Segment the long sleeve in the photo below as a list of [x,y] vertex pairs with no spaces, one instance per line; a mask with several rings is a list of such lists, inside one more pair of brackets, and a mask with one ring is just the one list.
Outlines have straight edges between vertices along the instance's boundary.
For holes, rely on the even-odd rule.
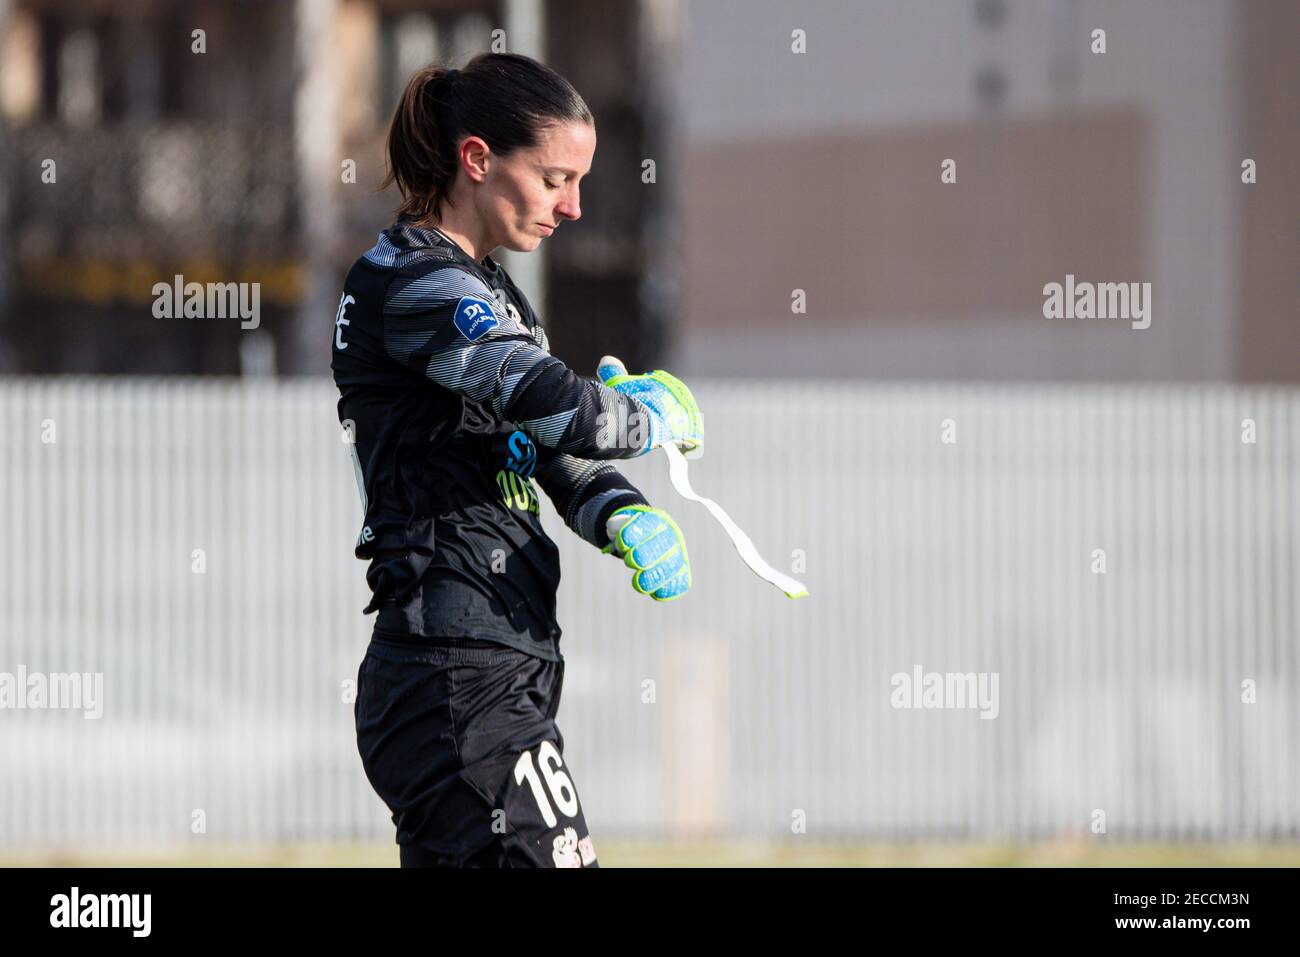
[[424,262],[400,271],[389,284],[383,307],[383,346],[390,357],[448,390],[485,404],[498,419],[513,421],[541,446],[588,459],[632,458],[646,452],[654,443],[654,415],[642,402],[578,375],[540,346],[528,329],[501,312],[491,291],[478,277],[457,265]]
[[617,509],[632,504],[649,504],[641,492],[610,464],[582,459],[571,455],[539,449],[539,466],[535,477],[567,525],[577,534],[595,547],[603,549],[609,542],[605,529],[605,523],[611,513]]

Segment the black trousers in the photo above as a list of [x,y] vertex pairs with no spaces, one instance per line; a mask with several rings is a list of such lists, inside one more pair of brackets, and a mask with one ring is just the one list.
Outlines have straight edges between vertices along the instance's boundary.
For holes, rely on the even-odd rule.
[[574,785],[562,758],[563,738],[554,721],[562,686],[564,662],[549,662],[500,645],[447,638],[422,646],[373,637],[359,670],[355,714],[359,753],[367,778],[392,813],[402,866],[564,867],[599,866]]

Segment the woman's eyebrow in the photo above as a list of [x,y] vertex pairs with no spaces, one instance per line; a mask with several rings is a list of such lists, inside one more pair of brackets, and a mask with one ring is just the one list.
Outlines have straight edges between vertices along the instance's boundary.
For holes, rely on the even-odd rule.
[[560,167],[543,167],[543,171],[548,175],[552,173],[562,173],[568,176],[572,176],[579,175],[576,170]]

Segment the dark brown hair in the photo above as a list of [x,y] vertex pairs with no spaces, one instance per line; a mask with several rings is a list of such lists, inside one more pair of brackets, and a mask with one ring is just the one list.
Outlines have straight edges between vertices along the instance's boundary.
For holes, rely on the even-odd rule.
[[568,81],[547,66],[520,54],[487,53],[474,56],[462,70],[451,70],[435,63],[418,71],[409,82],[396,109],[388,134],[388,171],[380,189],[396,183],[403,199],[396,212],[418,224],[430,225],[441,218],[443,201],[448,201],[458,167],[458,145],[466,135],[480,136],[497,156],[537,145],[540,132],[549,125],[569,121],[594,122],[589,107]]

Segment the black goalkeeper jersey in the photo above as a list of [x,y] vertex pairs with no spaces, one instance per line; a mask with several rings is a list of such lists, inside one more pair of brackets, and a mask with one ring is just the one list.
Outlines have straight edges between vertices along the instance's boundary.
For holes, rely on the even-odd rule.
[[354,553],[370,563],[366,576],[374,597],[363,612],[377,612],[375,633],[422,638],[457,637],[497,642],[549,660],[559,660],[555,598],[560,576],[557,548],[541,526],[535,479],[571,529],[596,547],[606,546],[605,520],[615,508],[647,500],[604,460],[639,455],[611,425],[648,412],[640,402],[578,375],[549,353],[546,335],[530,305],[501,266],[488,257],[480,264],[443,234],[398,221],[350,269],[334,322],[332,370],[340,393],[337,413],[352,447],[365,518]]

